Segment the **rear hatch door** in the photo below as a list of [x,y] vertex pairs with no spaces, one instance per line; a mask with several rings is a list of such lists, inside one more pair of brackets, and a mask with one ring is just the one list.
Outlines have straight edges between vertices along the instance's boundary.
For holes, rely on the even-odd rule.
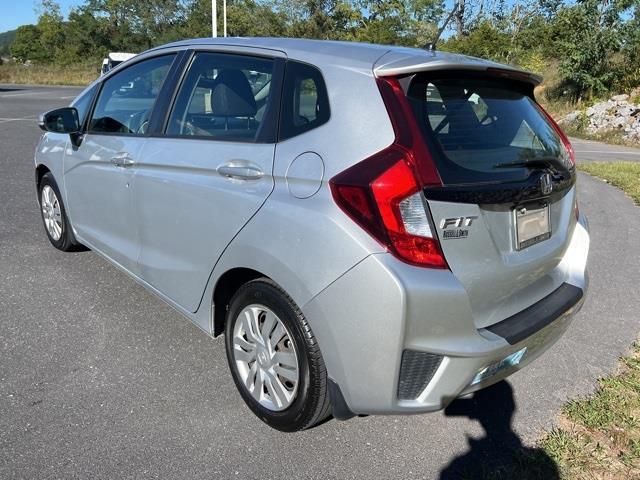
[[467,290],[477,328],[486,327],[513,315],[548,295],[563,283],[562,275],[556,269],[568,246],[575,223],[575,167],[568,147],[556,128],[533,99],[533,84],[520,79],[506,78],[479,71],[435,71],[418,72],[403,78],[405,90],[438,169],[444,186],[424,190],[443,251],[451,270]]

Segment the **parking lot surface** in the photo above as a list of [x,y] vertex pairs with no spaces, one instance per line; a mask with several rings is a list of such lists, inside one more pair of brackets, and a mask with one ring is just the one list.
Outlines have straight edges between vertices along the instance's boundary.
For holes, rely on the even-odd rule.
[[[591,392],[597,377],[614,371],[618,355],[624,354],[638,333],[640,269],[640,212],[624,194],[601,181],[581,174],[579,180],[580,207],[590,220],[592,243],[590,257],[591,291],[583,309],[563,339],[533,365],[474,399],[459,400],[446,412],[417,416],[356,418],[346,422],[331,420],[303,433],[285,434],[272,430],[257,419],[242,402],[227,370],[223,340],[210,338],[132,280],[92,252],[62,253],[50,246],[43,230],[35,194],[33,154],[39,135],[37,113],[70,103],[78,88],[0,86],[0,374],[0,478],[321,478],[456,478],[456,469],[494,468],[494,460],[518,445],[530,446],[552,423],[564,401]],[[622,150],[597,144],[597,148],[611,153]],[[584,160],[578,145],[578,161]]]

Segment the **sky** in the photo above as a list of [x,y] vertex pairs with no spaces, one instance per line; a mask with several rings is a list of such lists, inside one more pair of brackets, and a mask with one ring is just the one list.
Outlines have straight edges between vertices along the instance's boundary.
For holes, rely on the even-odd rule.
[[[36,0],[0,0],[0,32],[14,29],[21,25],[32,23],[36,23],[38,15],[36,9],[41,3]],[[58,0],[62,13],[66,17],[72,7],[85,3],[81,0]]]

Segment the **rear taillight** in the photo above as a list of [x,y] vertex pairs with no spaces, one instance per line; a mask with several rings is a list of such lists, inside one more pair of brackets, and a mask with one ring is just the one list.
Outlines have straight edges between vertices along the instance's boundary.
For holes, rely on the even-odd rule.
[[436,268],[448,268],[437,239],[432,231],[427,207],[422,191],[425,186],[443,185],[411,112],[410,106],[396,78],[384,78],[377,81],[395,132],[395,142],[385,149],[342,172],[330,180],[331,191],[338,206],[370,234],[387,247],[390,252],[405,262],[420,266]]
[[575,153],[572,146],[570,141],[567,136],[561,128],[557,123],[551,116],[541,105],[537,104],[537,105],[540,110],[545,116],[552,126],[560,138],[564,145],[568,154],[570,160],[573,165],[576,165]]

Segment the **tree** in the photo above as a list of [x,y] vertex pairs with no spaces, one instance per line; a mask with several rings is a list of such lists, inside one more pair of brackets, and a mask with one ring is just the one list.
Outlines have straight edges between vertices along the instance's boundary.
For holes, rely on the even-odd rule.
[[38,18],[37,27],[40,32],[40,41],[43,47],[47,52],[47,57],[49,61],[55,60],[64,62],[65,59],[64,52],[66,46],[65,37],[65,30],[62,16],[59,5],[53,0],[42,0],[40,6],[40,14]]
[[17,28],[16,36],[10,48],[11,54],[18,61],[22,63],[29,61],[39,61],[45,59],[46,55],[42,46],[40,30],[34,25],[24,25]]
[[616,59],[616,53],[620,52],[623,42],[623,17],[629,14],[630,1],[617,1],[603,2],[595,0],[580,0],[574,5],[560,9],[553,23],[554,46],[561,61],[560,69],[563,79],[560,88],[576,100],[595,95],[603,95],[609,90],[624,67]]

